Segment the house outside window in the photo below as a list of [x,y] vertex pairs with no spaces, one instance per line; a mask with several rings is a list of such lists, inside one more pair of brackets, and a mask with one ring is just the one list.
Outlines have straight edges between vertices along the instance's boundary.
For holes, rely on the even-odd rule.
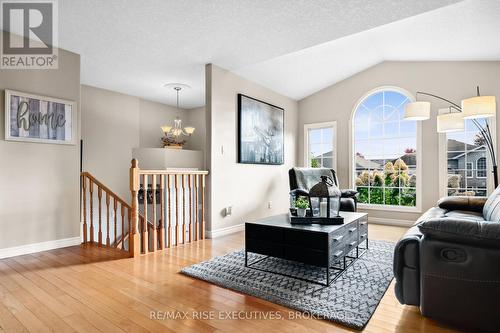
[[320,167],[336,169],[336,122],[325,122],[321,123],[308,124],[304,125],[304,163],[306,167],[311,167],[318,168]]
[[[441,134],[440,154],[443,158],[441,164],[441,169],[443,172],[440,177],[444,191],[444,195],[451,196],[461,196],[465,195],[476,196],[487,196],[488,190],[492,181],[488,168],[490,164],[488,152],[478,129],[471,120],[466,120],[464,131]],[[494,120],[489,120],[493,139],[495,142],[495,129]],[[483,126],[485,123],[485,118],[476,120]]]
[[353,184],[359,193],[360,208],[379,208],[406,211],[418,211],[420,207],[420,198],[419,194],[420,186],[420,124],[415,121],[404,121],[404,115],[405,105],[413,100],[412,96],[403,90],[395,87],[379,88],[369,93],[357,104],[352,117],[352,160],[351,165]]

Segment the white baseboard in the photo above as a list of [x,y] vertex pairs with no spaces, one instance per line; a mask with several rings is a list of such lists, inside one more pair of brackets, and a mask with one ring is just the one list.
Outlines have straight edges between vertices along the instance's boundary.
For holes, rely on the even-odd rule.
[[30,244],[7,248],[0,249],[0,259],[38,252],[77,245],[81,244],[81,237],[80,236],[76,237],[43,242]]
[[368,222],[372,224],[389,225],[393,226],[406,227],[411,227],[415,222],[416,221],[409,220],[393,219],[372,217],[368,216]]
[[207,231],[206,234],[207,238],[215,238],[235,233],[237,232],[244,231],[244,228],[245,224],[243,223],[244,224],[239,224],[237,225],[224,228],[216,229],[217,230]]

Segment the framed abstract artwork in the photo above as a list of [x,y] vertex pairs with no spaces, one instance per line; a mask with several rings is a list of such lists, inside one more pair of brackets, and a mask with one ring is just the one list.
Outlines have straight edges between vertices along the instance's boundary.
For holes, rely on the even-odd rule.
[[238,163],[276,165],[280,165],[284,163],[284,109],[242,94],[238,94]]
[[10,90],[5,90],[5,140],[44,143],[75,145],[76,141],[76,102]]

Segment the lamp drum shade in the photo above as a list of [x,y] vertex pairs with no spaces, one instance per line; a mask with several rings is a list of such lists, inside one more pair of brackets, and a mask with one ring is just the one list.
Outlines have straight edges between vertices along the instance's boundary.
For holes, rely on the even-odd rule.
[[426,120],[430,118],[430,106],[431,106],[430,102],[425,102],[421,101],[423,102],[418,102],[408,103],[405,108],[405,112],[404,119],[407,120]]
[[[465,130],[465,123],[463,115],[461,112],[453,112],[449,113],[444,113],[437,116],[437,133],[443,133],[461,131]],[[439,112],[447,111],[450,109],[440,109]]]
[[483,118],[494,117],[496,113],[496,101],[495,96],[479,96],[462,100],[461,107],[463,114],[463,119],[470,119]]

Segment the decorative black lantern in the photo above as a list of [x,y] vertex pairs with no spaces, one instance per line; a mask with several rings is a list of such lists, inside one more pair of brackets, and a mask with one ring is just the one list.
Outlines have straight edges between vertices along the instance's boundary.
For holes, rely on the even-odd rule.
[[312,187],[309,192],[310,201],[311,205],[311,209],[314,217],[323,217],[327,218],[339,216],[340,204],[341,192],[330,177],[326,176],[321,176],[321,181]]

